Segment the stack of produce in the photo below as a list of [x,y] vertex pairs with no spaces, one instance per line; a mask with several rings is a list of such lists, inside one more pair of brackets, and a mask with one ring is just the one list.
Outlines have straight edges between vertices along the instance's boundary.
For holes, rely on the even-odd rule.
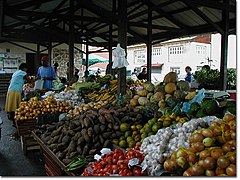
[[45,94],[41,97],[45,99],[46,98],[50,96],[53,96],[56,100],[58,102],[66,102],[70,104],[73,108],[77,107],[84,103],[84,99],[81,97],[79,93],[78,93],[74,90],[69,90],[67,91],[61,91],[60,93],[56,93],[53,91],[49,91],[45,93]]
[[[145,155],[141,154],[139,150],[134,149],[124,152],[121,149],[117,148],[112,152],[111,152],[106,155],[102,156],[102,158],[94,163],[90,163],[86,169],[85,167],[84,173],[83,171],[82,176],[145,176],[147,175],[146,171],[142,170],[141,164]],[[132,160],[136,162],[134,164],[130,165]]]
[[97,101],[104,101],[108,100],[110,102],[114,101],[116,99],[117,95],[117,80],[111,80],[109,83],[109,88],[93,91],[93,92],[86,95],[86,97],[92,100]]
[[146,164],[147,168],[148,168],[148,172],[151,176],[155,176],[158,171],[159,170],[163,169],[163,164],[166,159],[169,158],[172,153],[181,147],[188,148],[189,148],[189,144],[188,139],[193,131],[203,128],[208,127],[212,122],[220,120],[214,116],[211,116],[202,118],[194,119],[189,120],[191,121],[186,122],[183,124],[179,123],[172,127],[173,128],[168,127],[161,129],[160,128],[156,134],[149,137],[146,137],[142,142],[140,150],[145,154],[145,158],[143,163]]
[[49,96],[49,97],[41,101],[39,101],[37,97],[32,98],[27,102],[21,102],[19,107],[16,111],[15,115],[15,119],[16,121],[29,120],[34,120],[38,119],[38,116],[42,114],[53,113],[64,112],[68,112],[71,108],[71,107],[68,103],[64,102],[57,102],[54,98],[53,96]]
[[54,81],[53,79],[53,88],[51,89],[56,90],[61,90],[65,88],[64,84],[60,82],[62,81],[57,77]]
[[[37,133],[43,141],[56,155],[56,156],[66,164],[69,163],[71,158],[77,155],[81,155],[91,162],[93,159],[93,155],[98,152],[101,148],[106,147],[112,147],[112,140],[123,134],[120,130],[120,125],[122,120],[130,121],[127,115],[132,112],[126,108],[122,108],[119,106],[111,106],[110,108],[90,109],[81,113],[73,118],[68,117],[63,120],[52,125],[44,125],[40,127]],[[143,121],[143,116],[141,116],[140,123],[142,119]],[[131,118],[135,120],[137,118]],[[136,115],[140,113],[135,113]],[[123,117],[127,116],[126,118]]]
[[205,129],[201,129],[195,132],[189,137],[190,147],[188,148],[181,148],[177,151],[173,153],[169,159],[164,162],[164,169],[168,171],[175,171],[180,168],[184,171],[182,176],[236,176],[236,117],[231,114],[226,114],[221,121],[211,123],[209,127]]

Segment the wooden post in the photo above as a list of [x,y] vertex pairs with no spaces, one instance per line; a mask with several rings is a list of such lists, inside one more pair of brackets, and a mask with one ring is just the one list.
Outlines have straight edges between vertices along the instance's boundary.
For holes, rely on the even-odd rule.
[[[122,1],[118,1],[118,13],[119,17],[118,26],[118,43],[120,43],[120,45],[125,51],[127,54],[127,0],[120,0]],[[122,95],[126,94],[126,67],[122,68],[119,68],[118,71],[118,94],[120,94],[121,92]]]
[[148,23],[147,32],[148,36],[147,51],[147,80],[151,82],[151,74],[152,58],[152,10],[149,4],[148,6]]
[[109,66],[110,70],[110,74],[114,75],[112,74],[114,74],[112,70],[112,64],[111,66],[112,62],[112,24],[110,24],[109,27],[109,49],[108,47],[109,51],[109,64],[110,68]]
[[87,37],[86,44],[86,72],[88,70],[89,64],[89,48],[88,45],[89,47],[88,43],[88,39]]
[[73,76],[74,64],[74,22],[73,17],[74,13],[73,8],[74,10],[74,0],[70,0],[70,7],[69,24],[69,80],[71,80]]
[[[220,72],[221,86],[221,90],[225,91],[227,87],[227,65],[228,41],[229,22],[229,11],[226,9],[222,11],[223,24],[222,26],[224,30],[222,35],[221,44],[221,57]],[[224,4],[225,3],[229,4],[229,0],[224,0]]]
[[50,67],[52,64],[52,43],[50,40],[48,46],[48,51],[49,63]]
[[38,68],[39,68],[41,63],[40,62],[40,46],[41,45],[37,44],[37,49],[34,60],[34,71],[36,76],[37,74]]

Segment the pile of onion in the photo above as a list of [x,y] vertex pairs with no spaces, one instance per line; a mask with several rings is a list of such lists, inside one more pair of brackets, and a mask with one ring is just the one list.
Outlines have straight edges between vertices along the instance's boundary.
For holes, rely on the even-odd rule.
[[195,132],[190,136],[189,140],[190,144],[190,148],[188,149],[181,148],[172,154],[171,157],[164,162],[164,169],[168,171],[175,171],[181,169],[183,173],[183,176],[236,176],[236,117],[231,114],[226,114],[222,120],[217,122],[213,122],[207,129],[202,129]]
[[71,107],[68,103],[64,102],[58,102],[52,97],[54,96],[49,96],[49,97],[41,101],[38,100],[37,97],[32,98],[27,102],[21,102],[19,107],[16,111],[15,115],[15,119],[16,121],[33,120],[37,119],[40,114],[54,113],[63,112],[68,112],[71,108]]

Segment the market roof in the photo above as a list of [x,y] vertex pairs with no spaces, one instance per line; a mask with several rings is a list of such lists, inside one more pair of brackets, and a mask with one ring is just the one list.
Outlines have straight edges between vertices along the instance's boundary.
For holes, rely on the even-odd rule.
[[[15,41],[39,43],[46,44],[51,41],[52,42],[68,43],[69,39],[70,22],[74,22],[74,39],[75,43],[84,43],[88,39],[89,45],[96,46],[107,47],[111,38],[113,43],[117,43],[118,37],[118,21],[121,17],[118,16],[118,4],[116,0],[32,0],[0,0],[0,42],[9,41]],[[128,23],[127,45],[131,45],[139,43],[146,43],[148,40],[147,32],[148,22],[148,11],[152,12],[152,44],[179,37],[212,32],[224,33],[224,28],[227,22],[229,26],[228,34],[236,34],[236,0],[230,0],[228,5],[225,0],[127,0],[127,25]],[[224,12],[229,12],[229,18],[225,20]],[[74,6],[70,7],[70,2],[74,2]],[[111,26],[112,24],[112,34],[111,32]]]

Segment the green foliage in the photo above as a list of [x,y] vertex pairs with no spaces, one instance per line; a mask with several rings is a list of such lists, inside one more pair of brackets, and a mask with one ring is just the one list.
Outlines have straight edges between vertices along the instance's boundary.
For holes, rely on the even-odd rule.
[[227,79],[228,89],[234,89],[235,88],[236,90],[236,70],[235,70],[232,68],[231,68],[227,70]]

